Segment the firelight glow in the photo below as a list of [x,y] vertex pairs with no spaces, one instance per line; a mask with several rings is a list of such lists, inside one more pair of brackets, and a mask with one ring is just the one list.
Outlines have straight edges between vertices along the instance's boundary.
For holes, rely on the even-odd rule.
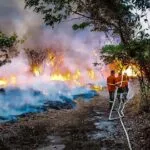
[[129,76],[134,77],[138,76],[137,75],[134,70],[130,65],[125,71],[122,72],[125,73]]

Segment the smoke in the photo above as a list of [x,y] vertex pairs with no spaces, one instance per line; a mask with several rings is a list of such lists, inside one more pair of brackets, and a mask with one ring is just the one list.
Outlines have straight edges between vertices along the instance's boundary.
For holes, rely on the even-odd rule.
[[32,84],[37,81],[41,78],[42,81],[46,80],[49,77],[45,74],[37,79],[32,77],[34,76],[29,75],[30,66],[26,56],[22,50],[25,48],[31,48],[35,49],[39,48],[43,49],[48,48],[57,51],[58,55],[59,53],[64,55],[64,66],[73,72],[78,69],[82,70],[82,74],[85,74],[84,78],[85,78],[86,82],[90,82],[88,78],[86,80],[86,73],[85,73],[87,68],[91,68],[100,76],[99,80],[104,80],[101,74],[106,71],[101,72],[100,70],[94,68],[93,63],[97,61],[101,62],[98,56],[93,55],[93,50],[101,47],[107,43],[114,42],[107,39],[104,33],[96,33],[92,32],[88,29],[83,31],[73,31],[72,28],[74,21],[68,22],[64,22],[58,25],[53,29],[50,27],[44,25],[41,15],[35,13],[31,10],[24,10],[24,2],[20,0],[0,0],[0,30],[9,34],[15,32],[21,38],[26,38],[25,42],[19,47],[20,53],[19,57],[13,59],[11,64],[8,64],[0,68],[1,76],[5,76],[16,75],[19,83],[26,81],[26,80]]

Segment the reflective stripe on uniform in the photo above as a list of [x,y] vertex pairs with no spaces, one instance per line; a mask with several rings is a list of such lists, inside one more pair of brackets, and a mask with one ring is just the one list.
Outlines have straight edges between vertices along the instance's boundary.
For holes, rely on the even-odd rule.
[[129,81],[119,81],[121,82],[116,82],[116,84],[120,84],[125,82],[125,83]]
[[114,85],[115,87],[115,84],[108,83],[107,85]]

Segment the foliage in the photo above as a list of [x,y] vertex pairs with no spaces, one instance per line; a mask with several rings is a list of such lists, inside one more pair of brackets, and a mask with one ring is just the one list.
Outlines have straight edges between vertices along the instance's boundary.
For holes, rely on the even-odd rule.
[[[78,20],[79,24],[75,24],[73,25],[73,29],[77,30],[78,29],[83,29],[88,26],[91,26],[91,30],[94,31],[101,31],[108,32],[111,30],[115,34],[119,34],[121,38],[123,43],[125,43],[130,40],[131,36],[132,29],[135,25],[135,21],[136,17],[130,10],[134,8],[134,5],[131,5],[124,1],[126,0],[73,0],[25,0],[26,6],[24,6],[30,8],[34,8],[34,11],[43,15],[44,22],[48,25],[54,27],[55,24],[63,21],[70,17],[77,17],[81,18]],[[136,2],[139,0],[135,0]]]
[[117,59],[121,60],[119,59],[124,59],[125,54],[124,53],[124,49],[123,51],[124,46],[121,44],[117,45],[107,45],[104,47],[103,48],[101,54],[102,54],[102,58],[104,58],[105,63],[112,63],[113,61],[113,60]]
[[88,25],[89,27],[89,22],[83,22],[80,24],[74,24],[72,27],[74,30],[83,29],[87,27]]
[[19,43],[17,35],[14,33],[13,35],[9,36],[8,36],[5,34],[1,32],[0,33],[0,66],[1,66],[7,63],[8,61],[9,63],[11,58],[16,56],[18,53],[17,46],[16,48],[18,41]]
[[[150,1],[144,0],[25,0],[25,8],[33,8],[34,11],[43,15],[43,17],[45,24],[54,27],[54,25],[60,23],[65,20],[67,21],[68,18],[74,19],[74,18],[78,20],[78,24],[74,24],[73,27],[74,30],[80,29],[84,29],[86,27],[90,26],[91,30],[94,31],[102,31],[115,34],[119,35],[121,39],[122,43],[127,44],[130,40],[134,38],[134,37],[142,39],[144,37],[148,37],[149,35],[148,33],[144,34],[146,29],[143,29],[141,23],[140,24],[141,18],[147,23],[148,23],[147,14],[145,13],[148,8],[150,8]],[[132,11],[135,10],[141,11],[141,16],[139,13]]]

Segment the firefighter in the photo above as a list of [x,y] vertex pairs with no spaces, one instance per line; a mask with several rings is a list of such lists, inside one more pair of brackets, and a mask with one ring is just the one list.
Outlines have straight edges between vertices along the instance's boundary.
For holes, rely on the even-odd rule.
[[115,71],[113,69],[110,73],[110,75],[107,79],[107,84],[109,95],[109,109],[111,109],[114,99],[115,89],[116,91],[116,85],[115,81],[116,81],[115,75]]
[[123,81],[124,93],[124,99],[126,100],[127,99],[127,95],[129,90],[128,86],[129,78],[127,74],[128,73],[124,73],[123,77]]
[[117,96],[117,97],[120,102],[121,94],[122,94],[123,98],[122,96],[123,103],[125,99],[126,101],[128,90],[128,78],[127,74],[122,75],[121,71],[118,75],[118,77],[116,79],[116,86],[118,87]]

